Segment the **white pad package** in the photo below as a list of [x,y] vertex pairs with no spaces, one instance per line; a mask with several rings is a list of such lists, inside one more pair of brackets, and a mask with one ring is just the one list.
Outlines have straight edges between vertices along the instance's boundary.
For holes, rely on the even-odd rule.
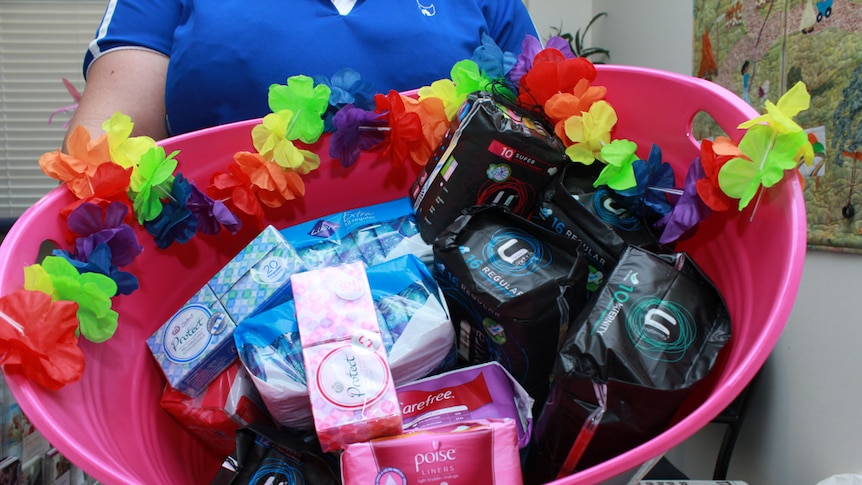
[[428,265],[433,259],[432,247],[421,238],[409,197],[403,197],[391,201],[336,213],[314,220],[284,228],[280,231],[296,250],[309,269],[314,269],[359,261],[371,266],[409,254],[415,255]]
[[[378,316],[381,334],[396,387],[421,378],[452,369],[455,364],[455,333],[441,292],[426,265],[415,256],[407,255],[376,265],[368,267],[366,271]],[[240,359],[250,375],[274,421],[282,425],[298,429],[313,429],[312,415],[306,384],[302,352],[293,299],[280,305],[243,320],[234,332],[234,336]]]

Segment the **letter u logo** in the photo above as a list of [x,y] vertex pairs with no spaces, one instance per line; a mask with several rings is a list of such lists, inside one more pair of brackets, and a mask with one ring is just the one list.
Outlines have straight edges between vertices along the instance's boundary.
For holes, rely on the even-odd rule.
[[518,249],[511,254],[507,254],[507,251],[519,241],[517,239],[511,238],[499,246],[496,251],[497,255],[504,261],[510,264],[512,264],[526,256],[530,252],[525,248]]
[[617,205],[616,201],[610,198],[605,198],[602,202],[602,206],[608,211],[618,216],[624,213],[626,209]]
[[666,341],[671,337],[670,327],[677,327],[677,321],[672,315],[659,308],[652,308],[645,313],[644,320],[644,328],[650,327],[663,336]]

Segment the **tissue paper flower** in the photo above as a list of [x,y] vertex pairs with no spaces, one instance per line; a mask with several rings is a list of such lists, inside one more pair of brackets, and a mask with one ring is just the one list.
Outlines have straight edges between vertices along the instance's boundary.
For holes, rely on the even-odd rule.
[[197,229],[197,220],[187,207],[181,206],[173,201],[170,201],[164,205],[163,209],[158,216],[151,220],[143,222],[144,227],[153,238],[157,247],[161,249],[166,249],[174,243],[184,244],[190,240],[194,235]]
[[357,71],[348,68],[338,70],[329,80],[323,77],[315,77],[314,81],[319,84],[330,87],[329,106],[341,107],[350,104],[362,109],[368,110],[373,109],[374,105],[373,97],[377,92],[374,84],[370,81],[362,79],[361,75]]
[[713,211],[721,212],[727,211],[737,203],[721,190],[718,178],[721,167],[732,158],[742,156],[737,145],[727,137],[717,136],[714,142],[707,139],[701,140],[700,163],[703,170],[703,176],[696,180],[696,188],[700,199]]
[[390,131],[381,148],[384,155],[388,157],[393,165],[399,165],[406,162],[412,158],[411,153],[423,150],[425,141],[421,119],[418,114],[407,110],[402,96],[397,91],[391,90],[387,95],[379,94],[374,97],[377,105],[376,111],[385,115]]
[[[810,105],[810,95],[805,84],[799,80],[793,87],[780,97],[777,103],[766,100],[764,104],[766,113],[741,124],[737,127],[744,129],[749,128],[761,123],[767,124],[780,134],[786,134],[804,131],[793,119],[800,112],[808,109]],[[814,151],[811,143],[802,143],[794,157],[797,162],[804,162],[809,165],[813,163]]]
[[79,273],[85,273],[89,272],[102,274],[112,279],[117,284],[117,293],[128,295],[138,289],[139,285],[137,277],[131,273],[120,270],[117,266],[112,263],[112,255],[111,250],[106,243],[100,243],[89,254],[87,261],[81,261],[77,259],[66,250],[54,250],[52,255],[63,257],[68,261],[77,269]]
[[481,45],[474,50],[472,59],[486,76],[493,80],[503,80],[504,78],[517,62],[517,57],[513,53],[502,50],[496,43],[493,38],[484,31],[481,36]]
[[534,59],[532,68],[521,77],[519,89],[518,102],[523,106],[543,106],[555,93],[572,92],[574,88],[581,79],[585,79],[590,83],[595,80],[597,72],[592,62],[585,58],[578,57],[572,58],[566,58],[564,54],[557,49],[547,48],[538,53]]
[[416,164],[425,165],[441,142],[450,125],[450,121],[446,114],[443,102],[436,98],[428,98],[420,100],[402,95],[401,98],[406,112],[414,113],[419,117],[424,143],[420,143],[409,153],[410,157]]
[[276,113],[270,113],[263,118],[262,123],[255,126],[252,130],[253,143],[258,152],[264,159],[274,162],[281,167],[306,173],[317,168],[320,162],[318,154],[310,151],[298,148],[286,135],[296,118],[291,110],[282,110]]
[[185,244],[196,234],[198,220],[187,205],[191,192],[190,185],[181,174],[178,174],[172,185],[170,196],[163,205],[161,212],[158,216],[144,223],[145,229],[153,236],[155,244],[161,249],[165,249],[174,243]]
[[575,56],[567,40],[559,36],[553,36],[548,39],[544,48],[541,41],[536,36],[527,35],[523,41],[521,51],[516,60],[515,64],[509,72],[508,76],[513,83],[518,84],[525,73],[532,69],[534,57],[545,48],[549,48],[558,50],[563,54],[565,58],[574,58]]
[[83,200],[91,199],[111,201],[128,202],[127,192],[130,186],[131,180],[132,168],[125,168],[113,163],[106,163],[98,166],[94,174],[90,179],[92,194]]
[[635,185],[627,189],[617,190],[620,202],[628,209],[634,213],[644,216],[648,219],[659,218],[668,214],[672,208],[667,196],[668,191],[675,188],[674,170],[670,164],[662,160],[662,151],[658,145],[653,144],[646,160],[637,159],[631,164],[635,179]]
[[85,359],[82,351],[78,345],[77,331],[78,322],[75,316],[78,308],[74,302],[64,301],[53,301],[49,295],[36,291],[19,290],[0,298],[0,364],[7,373],[20,375],[50,390],[57,390],[68,384],[79,380],[84,371]]
[[637,145],[629,140],[619,139],[611,142],[601,148],[601,155],[606,165],[602,170],[593,183],[594,187],[605,185],[616,191],[624,191],[636,185],[636,179],[632,165],[638,159],[636,153]]
[[263,209],[255,193],[250,176],[243,171],[242,167],[236,163],[229,163],[226,172],[217,172],[212,175],[210,185],[207,190],[209,195],[214,198],[231,205],[241,212],[252,216],[254,220],[260,222],[264,217]]
[[452,120],[467,98],[467,93],[459,93],[453,81],[449,79],[442,79],[432,82],[431,86],[424,86],[420,88],[417,93],[420,100],[431,98],[435,98],[440,99],[444,106],[446,117],[450,120]]
[[722,166],[718,175],[719,185],[724,193],[731,197],[739,200],[739,210],[743,210],[755,196],[761,186],[769,188],[782,179],[786,170],[796,169],[797,164],[794,158],[802,145],[809,142],[804,131],[784,133],[778,132],[768,125],[756,125],[749,128],[739,143],[739,148],[743,156],[730,159]]
[[293,118],[293,112],[289,110],[282,110],[277,112],[265,115],[259,124],[255,125],[252,129],[252,136],[253,144],[258,153],[266,159],[278,163],[285,166],[290,163],[287,154],[289,150],[287,145],[293,146],[292,141],[288,140],[286,136],[288,127]]
[[359,108],[349,104],[342,108],[334,115],[333,122],[335,130],[330,139],[329,153],[332,158],[338,159],[343,167],[351,167],[357,160],[361,151],[368,151],[382,143],[385,139],[389,130],[387,123],[382,114],[372,111]]
[[690,165],[687,172],[682,193],[670,212],[655,225],[659,227],[664,227],[658,241],[662,244],[671,244],[686,237],[697,225],[711,213],[710,208],[699,197],[696,185],[697,181],[705,176],[700,157],[696,157]]
[[218,234],[223,226],[233,234],[237,233],[241,227],[242,223],[225,205],[222,201],[214,200],[200,190],[197,186],[186,179],[182,174],[178,174],[174,180],[173,193],[178,193],[177,200],[186,200],[185,205],[195,217],[197,222],[197,232],[210,235]]
[[371,81],[362,79],[358,71],[348,68],[338,70],[330,79],[323,76],[315,76],[313,82],[328,86],[331,91],[329,99],[329,105],[324,115],[324,132],[331,132],[337,131],[333,121],[334,117],[340,109],[348,105],[365,110],[373,110],[374,106],[373,96],[377,93],[375,86]]
[[612,131],[617,121],[616,113],[608,102],[601,100],[592,104],[589,111],[580,116],[572,116],[565,120],[564,129],[569,145],[566,149],[566,155],[573,161],[582,163],[587,165],[591,164],[596,160],[603,160],[602,149],[606,144],[610,143]]
[[256,188],[255,193],[262,204],[274,208],[281,207],[285,201],[304,195],[305,191],[304,182],[297,171],[284,169],[275,163],[264,159],[259,154],[250,152],[239,152],[234,155],[234,160],[244,173],[248,176],[252,186]]
[[74,259],[84,262],[88,261],[91,253],[98,245],[105,244],[109,247],[112,259],[111,263],[117,266],[124,266],[129,264],[142,252],[143,248],[138,242],[134,229],[124,222],[129,208],[121,202],[112,202],[104,209],[99,205],[87,202],[80,205],[70,214],[67,221],[69,229],[78,236],[75,242],[75,248]]
[[457,62],[450,71],[450,77],[456,88],[457,94],[465,96],[476,91],[489,91],[493,81],[484,73],[476,62],[472,60],[465,59]]
[[[110,204],[116,202],[127,207],[125,223],[134,223],[134,216],[132,212],[132,203],[129,199],[128,192],[132,168],[125,169],[113,163],[104,163],[98,167],[94,176],[90,179],[92,194],[86,198],[77,199],[60,210],[60,217],[67,220],[70,214],[76,210],[79,206],[85,203],[93,204],[106,209]],[[67,241],[73,243],[77,236],[67,230]]]
[[78,303],[77,316],[80,334],[92,342],[98,343],[106,341],[115,333],[118,322],[118,314],[111,309],[111,298],[117,294],[117,285],[111,278],[99,273],[81,273],[65,258],[57,256],[46,256],[41,264],[30,265],[24,268],[25,283],[24,288],[31,291],[42,291],[56,300],[69,301]]
[[92,196],[94,192],[92,179],[96,174],[97,169],[103,165],[111,165],[110,154],[107,137],[103,135],[93,142],[87,129],[79,125],[73,131],[70,135],[67,144],[67,153],[62,153],[59,149],[44,154],[37,160],[43,173],[57,180],[64,182],[69,190],[79,199]]
[[137,169],[133,171],[130,183],[131,197],[133,201],[133,209],[140,224],[153,219],[158,216],[162,209],[161,198],[167,198],[170,193],[177,164],[175,157],[178,152],[177,150],[166,156],[164,148],[160,146],[154,146],[141,156]]
[[738,127],[741,129],[746,129],[759,124],[765,123],[771,126],[780,133],[790,133],[804,130],[792,119],[800,112],[808,109],[810,105],[810,96],[804,83],[800,81],[780,97],[777,103],[773,103],[767,99],[764,103],[766,113],[750,120],[742,123]]
[[555,125],[555,134],[566,143],[571,143],[565,133],[565,120],[573,116],[579,116],[588,111],[594,103],[604,99],[607,89],[603,86],[591,86],[587,79],[581,79],[570,93],[557,93],[547,100],[544,106],[544,111],[547,116]]
[[313,78],[305,75],[290,76],[285,85],[275,84],[270,86],[268,96],[268,103],[273,114],[285,110],[293,112],[290,123],[286,128],[284,136],[289,140],[299,140],[308,144],[316,142],[324,131],[324,122],[322,117],[328,108],[331,89],[323,84],[315,84]]
[[124,168],[135,167],[142,155],[157,145],[152,138],[146,136],[130,137],[134,124],[129,116],[116,112],[112,117],[103,123],[101,127],[105,131],[108,141],[110,152],[110,160]]

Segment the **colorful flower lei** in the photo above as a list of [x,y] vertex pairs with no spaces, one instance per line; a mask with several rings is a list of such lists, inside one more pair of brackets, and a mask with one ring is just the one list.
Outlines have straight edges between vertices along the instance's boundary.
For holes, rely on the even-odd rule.
[[82,126],[70,133],[67,152],[58,150],[44,154],[38,161],[43,172],[60,181],[77,199],[60,213],[67,223],[69,250],[58,250],[39,263],[24,268],[24,288],[0,298],[0,362],[8,372],[19,373],[49,389],[57,389],[82,377],[85,356],[78,345],[79,336],[96,343],[111,339],[118,325],[118,315],[111,307],[112,297],[137,290],[137,277],[122,270],[143,251],[131,226],[141,224],[163,251],[198,234],[216,235],[223,229],[236,235],[245,220],[260,224],[266,208],[276,208],[305,194],[303,177],[320,166],[320,156],[302,146],[315,143],[324,132],[332,133],[328,153],[345,167],[355,164],[361,152],[378,151],[394,164],[425,164],[441,141],[458,109],[472,91],[489,91],[531,110],[542,112],[564,144],[571,163],[602,164],[594,187],[607,186],[635,213],[652,216],[662,244],[670,244],[691,234],[698,224],[713,211],[740,210],[798,166],[813,159],[813,149],[806,134],[792,119],[811,102],[804,84],[798,83],[775,104],[766,102],[766,113],[738,126],[747,130],[738,145],[726,137],[702,141],[700,155],[692,162],[682,187],[676,187],[672,170],[657,145],[652,146],[646,159],[639,158],[636,143],[614,137],[617,113],[605,99],[606,87],[593,85],[597,71],[589,59],[574,57],[564,39],[551,38],[544,47],[536,37],[526,37],[520,56],[503,51],[485,34],[472,58],[455,63],[448,79],[440,79],[411,95],[395,92],[379,93],[356,72],[345,68],[330,78],[297,75],[270,87],[268,99],[270,111],[250,132],[256,152],[238,152],[224,170],[214,173],[203,191],[177,171],[177,152],[168,154],[149,137],[131,137],[132,119],[118,112],[103,124],[105,134],[94,140]]

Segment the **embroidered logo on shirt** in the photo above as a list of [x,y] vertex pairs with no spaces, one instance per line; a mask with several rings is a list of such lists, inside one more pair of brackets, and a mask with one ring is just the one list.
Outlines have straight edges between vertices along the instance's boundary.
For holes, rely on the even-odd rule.
[[436,6],[432,3],[429,5],[423,5],[420,0],[417,0],[417,4],[419,9],[422,14],[428,17],[433,17],[436,13]]

